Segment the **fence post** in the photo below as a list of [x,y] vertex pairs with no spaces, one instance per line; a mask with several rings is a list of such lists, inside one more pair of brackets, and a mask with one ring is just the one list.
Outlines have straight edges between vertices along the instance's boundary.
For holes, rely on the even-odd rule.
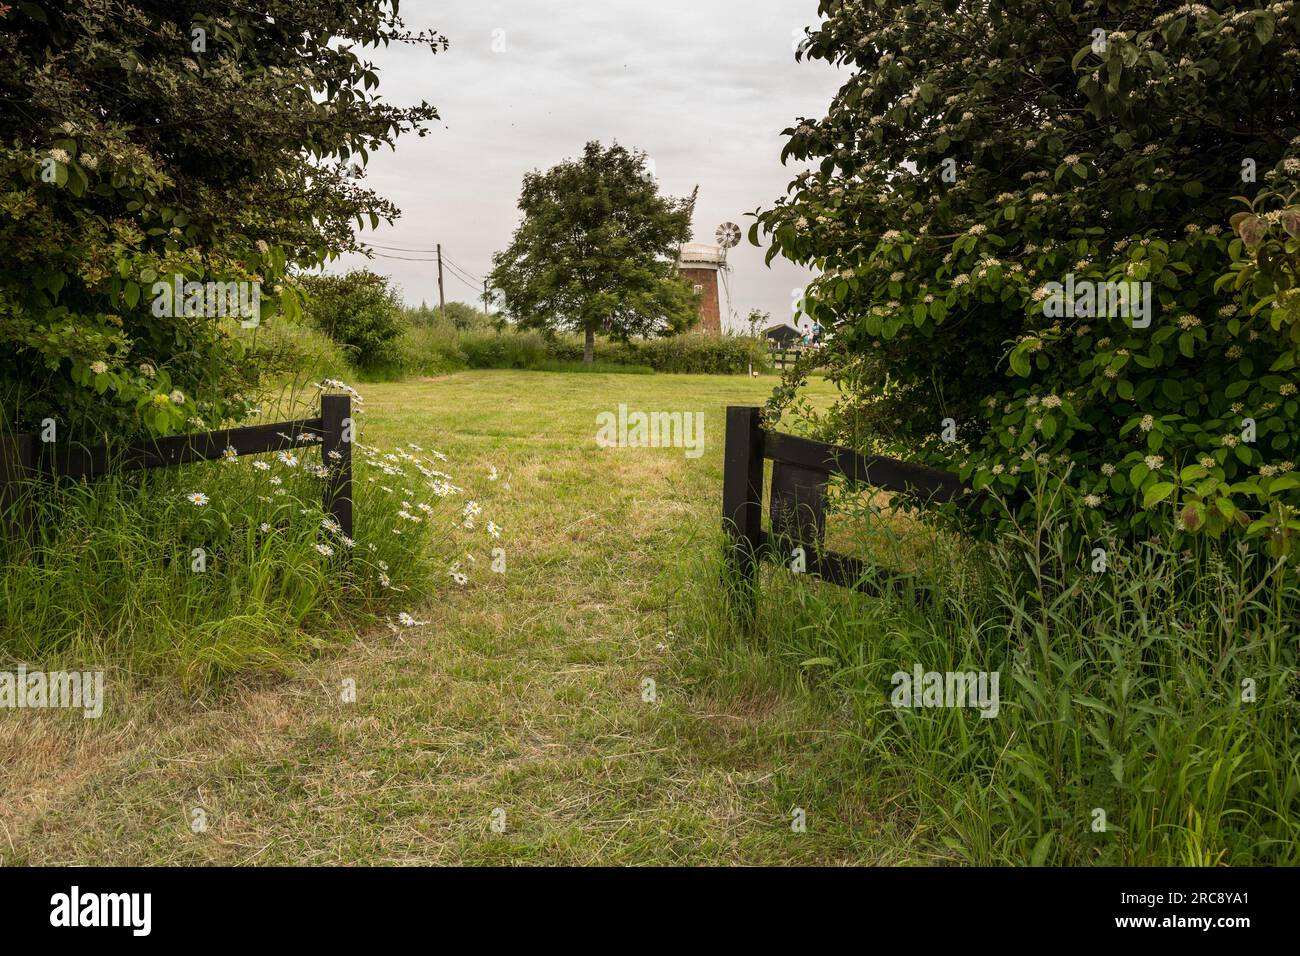
[[723,527],[727,538],[725,559],[729,579],[735,586],[746,621],[752,621],[756,609],[758,560],[760,555],[762,534],[762,490],[764,469],[763,440],[760,424],[760,409],[756,407],[728,406],[726,416],[723,489]]
[[344,535],[353,537],[353,501],[351,464],[354,424],[351,418],[351,400],[348,394],[321,394],[322,445],[322,463],[327,469],[322,509],[339,524]]

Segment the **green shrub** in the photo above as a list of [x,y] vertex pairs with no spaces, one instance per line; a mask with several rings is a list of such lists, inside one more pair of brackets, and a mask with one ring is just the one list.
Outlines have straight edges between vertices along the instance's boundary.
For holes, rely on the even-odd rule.
[[460,302],[449,302],[439,314],[441,319],[461,331],[480,330],[485,330],[493,327],[494,319],[480,310]]
[[397,367],[402,361],[398,341],[406,326],[399,296],[390,286],[388,278],[363,270],[357,270],[341,276],[327,275],[301,277],[301,284],[308,297],[306,312],[317,327],[347,350],[351,364],[362,372],[377,372]]
[[397,343],[399,355],[399,370],[402,375],[415,376],[435,376],[458,370],[466,367],[466,358],[459,346],[459,336],[455,329],[441,324],[427,324],[411,323],[403,332]]
[[462,335],[457,342],[469,368],[507,368],[520,369],[533,368],[550,357],[546,341],[541,333],[533,332],[470,332]]
[[[1177,545],[1189,535],[1235,529],[1265,537],[1273,554],[1289,551],[1299,529],[1300,475],[1291,473],[1300,451],[1296,371],[1300,313],[1294,291],[1299,240],[1300,126],[1296,118],[1300,9],[1292,5],[1172,4],[1158,0],[1048,5],[1022,0],[981,7],[976,16],[953,16],[957,2],[845,4],[823,0],[825,21],[806,43],[809,56],[846,65],[855,71],[823,118],[792,129],[785,156],[816,165],[758,225],[787,257],[823,270],[808,291],[806,310],[835,333],[821,357],[847,396],[823,423],[826,438],[888,450],[955,471],[1012,502],[1009,517],[990,500],[983,514],[988,526],[1029,518],[1040,473],[1050,469],[1063,494],[1081,503],[1078,532],[1092,538],[1109,522],[1133,540],[1162,533]],[[1108,307],[1058,312],[1057,286],[1069,283],[1150,283],[1151,313]],[[1243,251],[1271,249],[1262,269]]]
[[[581,336],[560,334],[554,336],[547,341],[547,352],[552,359],[563,362],[582,361],[584,356],[584,341]],[[629,360],[628,350],[621,343],[611,342],[601,342],[597,347],[598,361],[620,364]]]
[[292,321],[283,316],[276,316],[268,321],[264,321],[249,339],[248,360],[257,364],[263,385],[272,388],[293,382],[320,382],[327,378],[347,379],[351,370],[345,350],[326,334],[308,323]]
[[635,340],[628,344],[637,361],[643,362],[660,372],[706,374],[748,374],[751,367],[760,372],[770,367],[766,346],[761,340],[744,336],[730,335],[716,336],[688,333],[673,337]]
[[[658,372],[709,374],[747,374],[751,365],[757,371],[765,371],[770,367],[765,345],[759,340],[738,336],[716,337],[689,333],[681,336],[602,343],[597,350],[599,361],[608,365],[643,366]],[[506,368],[539,369],[546,363],[567,363],[583,361],[584,339],[574,335],[544,336],[540,333],[505,331],[500,333],[479,332],[462,335],[459,344],[469,366],[475,368]]]

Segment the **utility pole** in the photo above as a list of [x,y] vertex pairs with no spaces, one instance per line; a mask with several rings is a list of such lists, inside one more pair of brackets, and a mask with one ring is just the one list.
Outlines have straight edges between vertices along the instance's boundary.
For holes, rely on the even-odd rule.
[[488,280],[484,279],[484,293],[483,297],[484,305],[484,313],[486,317],[489,313],[489,303]]
[[438,274],[438,282],[440,309],[440,315],[445,319],[445,303],[443,273],[443,267],[441,249],[441,244],[437,243],[437,250]]

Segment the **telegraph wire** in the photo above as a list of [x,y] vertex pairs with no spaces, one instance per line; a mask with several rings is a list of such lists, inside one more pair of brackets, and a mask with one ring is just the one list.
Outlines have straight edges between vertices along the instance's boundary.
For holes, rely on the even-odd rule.
[[449,258],[444,251],[443,256],[444,262],[457,269],[466,275],[471,279],[475,279],[481,282],[484,277],[480,276],[469,270],[459,266],[449,259]]
[[[380,249],[391,250],[395,252],[426,252],[437,253],[437,249],[409,249],[368,242],[364,242],[367,251],[375,257],[390,260],[417,262],[439,262],[438,256],[415,256],[395,255],[390,252],[378,252],[373,250]],[[488,281],[469,270],[459,266],[450,260],[444,252],[441,257],[442,264],[450,275],[475,292],[476,299],[483,295],[482,286]]]

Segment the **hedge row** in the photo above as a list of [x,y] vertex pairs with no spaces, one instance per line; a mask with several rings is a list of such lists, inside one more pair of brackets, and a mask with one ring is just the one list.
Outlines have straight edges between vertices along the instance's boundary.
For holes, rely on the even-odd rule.
[[[769,368],[766,347],[761,341],[741,336],[714,336],[687,334],[670,338],[639,340],[622,343],[600,340],[596,347],[596,361],[606,364],[648,367],[658,372],[709,374],[747,374],[751,366],[761,372]],[[540,334],[507,332],[468,332],[459,337],[455,347],[469,368],[538,368],[550,362],[582,362],[584,343],[579,336],[559,336],[548,340]]]

